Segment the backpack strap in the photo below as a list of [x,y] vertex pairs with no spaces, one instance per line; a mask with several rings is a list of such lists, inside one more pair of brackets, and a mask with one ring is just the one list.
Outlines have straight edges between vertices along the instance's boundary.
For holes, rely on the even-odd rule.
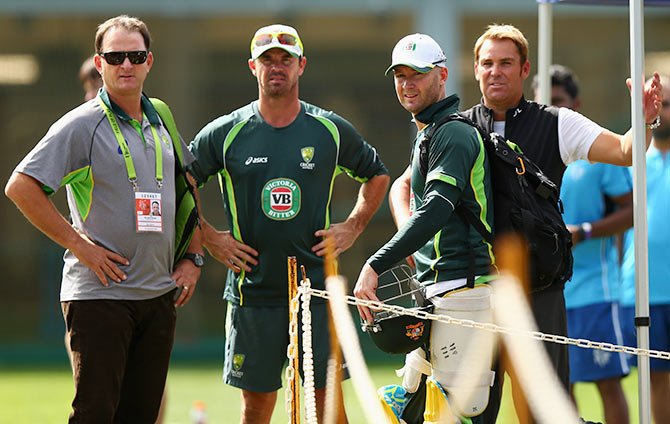
[[180,168],[183,168],[183,155],[181,141],[172,112],[167,104],[158,98],[149,98],[152,104],[163,121],[171,137],[173,147],[179,162]]
[[488,140],[490,140],[490,136],[489,132],[467,117],[459,112],[456,112],[445,117],[434,123],[420,142],[419,151],[419,170],[422,176],[425,178],[427,174],[430,142],[437,130],[443,125],[452,121],[458,121],[463,122],[475,128],[483,138],[486,146]]
[[[454,210],[454,211],[468,229],[470,225],[477,230],[484,240],[490,244],[493,244],[493,234],[489,231],[486,228],[482,222],[476,218],[474,214],[459,203]],[[475,273],[475,256],[473,244],[468,243],[468,250],[469,260],[467,276],[467,287],[472,288],[474,287]]]
[[175,263],[182,259],[191,241],[196,226],[201,227],[199,216],[199,208],[193,185],[188,180],[184,166],[182,147],[181,139],[172,113],[168,105],[158,98],[149,98],[152,104],[161,118],[171,137],[173,149],[176,158],[175,163],[175,189],[176,201],[175,224]]

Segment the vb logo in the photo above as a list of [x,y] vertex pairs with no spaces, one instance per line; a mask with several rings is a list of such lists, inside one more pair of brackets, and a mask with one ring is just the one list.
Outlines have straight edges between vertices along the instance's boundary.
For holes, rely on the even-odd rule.
[[274,220],[288,220],[293,218],[299,213],[301,202],[301,192],[299,187],[296,182],[290,179],[282,178],[278,178],[267,182],[262,191],[261,206],[265,215]]
[[271,190],[271,209],[278,211],[284,211],[290,209],[292,202],[292,192],[289,188],[283,187],[279,187]]

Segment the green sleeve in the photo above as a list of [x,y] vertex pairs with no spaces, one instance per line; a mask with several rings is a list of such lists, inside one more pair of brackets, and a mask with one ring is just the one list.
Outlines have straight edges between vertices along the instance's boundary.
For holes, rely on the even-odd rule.
[[425,201],[412,215],[402,228],[396,233],[392,239],[381,248],[367,261],[378,275],[391,268],[397,263],[417,251],[442,229],[450,218],[461,196],[461,190],[454,186],[435,179],[427,185]]
[[429,148],[427,182],[439,178],[448,183],[457,186],[461,191],[465,188],[469,180],[473,165],[479,152],[479,143],[476,131],[472,126],[459,122],[450,122],[439,128],[434,135]]
[[199,188],[214,175],[224,168],[223,146],[229,126],[224,116],[211,122],[201,129],[194,139],[189,145],[189,149],[195,158],[195,162],[191,163],[188,168],[189,172],[195,178]]
[[375,148],[366,142],[357,131],[349,122],[334,113],[332,119],[335,123],[340,134],[340,149],[338,161],[338,166],[352,178],[360,182],[364,182],[377,175],[389,174]]

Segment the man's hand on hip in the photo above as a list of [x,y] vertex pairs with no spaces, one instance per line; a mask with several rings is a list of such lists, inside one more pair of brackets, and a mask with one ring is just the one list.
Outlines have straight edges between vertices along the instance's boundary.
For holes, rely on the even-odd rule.
[[82,232],[77,232],[82,240],[70,249],[73,254],[84,264],[90,268],[97,276],[103,286],[108,286],[107,277],[118,283],[127,278],[126,274],[116,265],[118,264],[129,265],[129,260],[121,256],[98,245]]
[[258,265],[256,258],[259,254],[256,250],[249,246],[236,240],[229,231],[219,231],[210,226],[203,226],[203,244],[207,249],[212,257],[223,263],[227,267],[237,273],[243,269],[248,272],[252,270],[249,264]]
[[326,230],[319,230],[315,232],[315,236],[319,237],[323,237],[323,241],[312,247],[312,252],[315,252],[317,256],[323,256],[326,254],[327,238],[333,241],[333,253],[334,257],[338,257],[343,252],[352,246],[360,232],[356,230],[355,225],[349,221],[346,221],[342,223],[333,224]]
[[182,259],[175,265],[175,269],[171,277],[176,283],[178,288],[181,288],[181,291],[174,303],[176,307],[183,306],[189,301],[195,290],[199,276],[200,276],[201,269],[188,259]]

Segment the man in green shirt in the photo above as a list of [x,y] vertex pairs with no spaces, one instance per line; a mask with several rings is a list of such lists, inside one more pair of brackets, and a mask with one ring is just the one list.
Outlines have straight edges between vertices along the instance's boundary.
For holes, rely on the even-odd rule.
[[[399,230],[394,237],[367,261],[361,272],[354,291],[355,296],[362,299],[379,301],[376,292],[379,275],[404,258],[410,257],[410,262],[416,264],[417,277],[425,292],[425,297],[434,304],[436,313],[454,314],[449,311],[462,311],[468,309],[466,296],[488,301],[490,272],[494,262],[491,245],[484,240],[478,231],[458,216],[456,208],[466,208],[491,231],[493,219],[492,194],[488,160],[482,138],[473,127],[463,122],[451,121],[439,127],[429,141],[427,170],[425,176],[420,171],[419,160],[422,141],[437,121],[458,111],[459,99],[457,95],[446,96],[445,85],[448,75],[445,54],[432,38],[423,34],[413,34],[401,39],[394,48],[391,65],[386,72],[393,71],[396,93],[400,104],[411,113],[418,130],[414,143],[411,163],[405,172],[412,187],[393,187],[390,196],[393,215]],[[464,353],[471,330],[433,322],[429,345],[429,364],[422,349],[409,353],[431,367],[438,383],[449,393],[455,382],[452,376],[460,369],[459,354],[443,355],[454,346]],[[469,405],[458,405],[459,414],[477,423],[488,402],[489,383],[476,383],[478,393]],[[403,392],[413,393],[418,391],[420,375],[406,367]],[[490,320],[490,308],[480,310],[473,308],[463,318],[478,320]],[[403,414],[402,407],[395,412],[408,423],[423,422],[423,408],[416,414]],[[361,317],[370,324],[374,321],[373,314],[368,307],[358,306]],[[478,381],[492,381],[492,371],[486,371]],[[488,342],[487,360],[492,361],[492,342]],[[460,305],[455,310],[447,303]],[[399,201],[398,196],[404,196],[405,201]]]
[[[196,136],[190,147],[197,160],[190,169],[200,186],[215,174],[219,178],[231,231],[218,231],[205,221],[203,225],[203,242],[210,253],[229,268],[224,297],[229,303],[224,378],[226,383],[242,389],[242,423],[269,423],[276,400],[276,391],[281,385],[281,371],[285,362],[288,339],[288,301],[287,256],[296,256],[299,264],[304,265],[314,288],[324,289],[323,257],[326,237],[334,242],[335,254],[341,253],[353,244],[383,200],[389,181],[386,169],[374,149],[364,141],[350,123],[334,113],[301,101],[298,96],[298,81],[306,66],[303,44],[294,28],[282,25],[272,25],[258,30],[252,40],[249,68],[258,81],[259,96],[257,100],[209,123]],[[322,415],[325,390],[325,377],[329,348],[325,303],[315,297],[312,302],[315,379],[318,416]],[[334,177],[343,172],[362,183],[357,202],[348,218],[342,223],[331,224],[330,207]]]

